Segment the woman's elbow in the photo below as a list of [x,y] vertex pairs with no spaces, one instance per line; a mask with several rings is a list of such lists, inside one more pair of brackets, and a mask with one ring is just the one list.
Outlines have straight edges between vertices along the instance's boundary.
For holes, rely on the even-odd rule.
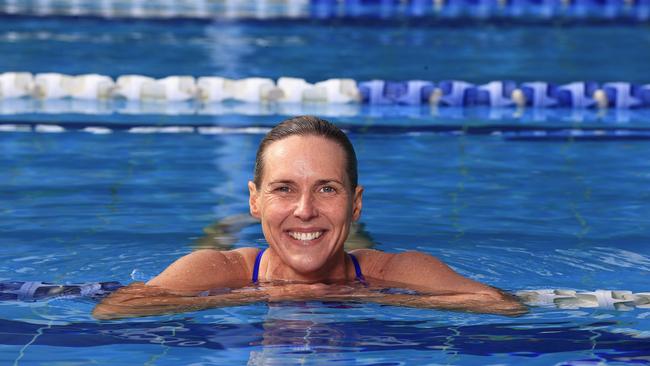
[[529,311],[527,306],[525,305],[515,296],[500,290],[496,289],[492,289],[489,291],[482,293],[492,304],[493,308],[497,310],[500,314],[510,316],[520,316],[525,314]]
[[115,311],[111,309],[113,307],[99,303],[93,310],[91,314],[93,318],[94,318],[98,320],[108,320],[115,319],[120,317]]

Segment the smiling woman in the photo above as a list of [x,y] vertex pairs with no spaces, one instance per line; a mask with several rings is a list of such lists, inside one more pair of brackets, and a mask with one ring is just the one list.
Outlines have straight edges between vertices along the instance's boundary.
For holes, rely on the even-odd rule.
[[[361,216],[363,188],[357,184],[356,155],[346,135],[334,125],[317,117],[301,116],[284,121],[271,130],[261,142],[257,155],[254,180],[248,183],[250,214],[260,220],[269,249],[260,251],[253,248],[243,248],[231,251],[199,250],[179,259],[145,285],[135,284],[119,290],[96,307],[93,313],[96,318],[111,318],[146,315],[234,305],[260,301],[313,300],[369,301],[394,305],[426,307],[515,315],[525,312],[525,307],[513,297],[495,289],[462,276],[434,257],[418,252],[391,254],[369,249],[361,249],[346,253],[343,248],[351,226]],[[418,291],[418,296],[376,290],[384,287],[396,287]],[[260,283],[257,287],[246,287]]]
[[[268,256],[262,259],[263,279],[279,279],[307,281],[346,280],[353,271],[352,265],[342,249],[352,222],[358,220],[361,213],[363,188],[356,185],[346,172],[346,159],[344,151],[336,142],[320,136],[295,134],[269,145],[260,160],[266,162],[258,183],[249,183],[251,215],[261,219],[263,231],[271,249]],[[269,259],[273,259],[279,265],[270,265]]]

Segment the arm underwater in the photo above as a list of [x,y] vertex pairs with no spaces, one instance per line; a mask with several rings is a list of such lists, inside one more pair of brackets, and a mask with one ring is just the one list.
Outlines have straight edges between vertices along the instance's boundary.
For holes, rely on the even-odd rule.
[[[73,284],[58,284],[36,281],[2,281],[0,285],[0,301],[8,302],[15,301],[26,302],[47,301],[55,299],[89,299],[99,301],[114,293],[114,300],[107,303],[124,309],[104,318],[140,316],[205,309],[213,307],[235,306],[259,302],[304,301],[340,301],[371,302],[399,306],[433,308],[447,308],[444,304],[447,296],[468,296],[464,294],[441,294],[435,295],[419,294],[415,291],[394,287],[371,287],[367,288],[344,285],[331,285],[283,284],[260,287],[249,287],[235,290],[221,289],[191,294],[181,294],[158,289],[138,283],[125,286],[115,281]],[[518,290],[514,295],[527,306],[554,307],[563,309],[596,308],[623,311],[628,311],[637,308],[650,308],[650,292],[637,292],[618,290],[579,291],[567,289]],[[125,297],[130,299],[120,304]],[[305,290],[310,290],[312,294],[306,294]],[[513,311],[513,315],[517,315],[518,311]]]

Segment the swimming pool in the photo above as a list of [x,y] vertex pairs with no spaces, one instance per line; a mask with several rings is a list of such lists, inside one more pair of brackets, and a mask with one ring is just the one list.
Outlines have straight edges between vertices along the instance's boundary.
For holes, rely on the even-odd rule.
[[[522,127],[550,133],[559,127],[577,131],[648,127],[644,111],[553,110],[543,118],[529,110],[517,118],[511,108],[500,114],[473,109],[431,111],[428,107],[362,106],[346,114],[341,106],[327,110],[331,120],[347,128],[358,152],[361,182],[366,188],[363,222],[377,249],[390,251],[419,250],[438,256],[465,275],[507,290],[548,289],[650,291],[649,221],[650,145],[645,141],[613,137],[604,141],[584,140],[577,133],[532,141],[513,138]],[[28,133],[16,128],[0,133],[0,213],[0,281],[93,282],[147,280],[183,253],[214,243],[203,231],[219,219],[247,212],[246,181],[251,177],[253,157],[264,130],[297,109],[225,103],[234,107],[222,113],[168,112],[167,104],[137,105],[136,111],[118,107],[82,113],[69,106],[61,109],[26,108],[0,114],[1,124],[30,126]],[[3,364],[97,363],[102,364],[313,364],[330,363],[367,365],[420,364],[649,364],[650,311],[639,307],[626,311],[598,308],[534,307],[528,315],[516,318],[350,303],[306,303],[260,304],[130,320],[99,322],[89,316],[95,301],[76,298],[34,302],[0,301],[0,359]],[[220,75],[233,78],[296,76],[313,82],[332,77],[438,80],[460,78],[480,84],[494,79],[541,80],[559,83],[581,80],[648,82],[645,75],[650,39],[645,25],[559,26],[484,24],[479,25],[427,27],[394,21],[359,25],[344,19],[337,24],[307,20],[239,21],[156,20],[41,17],[5,17],[0,25],[0,71],[84,73],[95,72],[115,77],[133,72],[161,78],[170,75]],[[251,224],[232,233],[226,245],[264,247],[260,227]],[[112,134],[92,134],[82,129],[93,124],[111,128]],[[2,101],[3,111],[26,101]],[[157,127],[136,133],[130,128],[139,126]],[[41,128],[37,125],[62,126],[65,130]]]

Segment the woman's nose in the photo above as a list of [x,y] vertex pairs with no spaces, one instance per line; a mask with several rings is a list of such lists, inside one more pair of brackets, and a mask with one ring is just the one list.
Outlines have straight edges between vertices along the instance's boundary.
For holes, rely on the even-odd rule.
[[301,195],[296,205],[294,212],[294,216],[302,220],[303,221],[307,221],[319,215],[315,204],[313,195],[311,193],[305,193]]

